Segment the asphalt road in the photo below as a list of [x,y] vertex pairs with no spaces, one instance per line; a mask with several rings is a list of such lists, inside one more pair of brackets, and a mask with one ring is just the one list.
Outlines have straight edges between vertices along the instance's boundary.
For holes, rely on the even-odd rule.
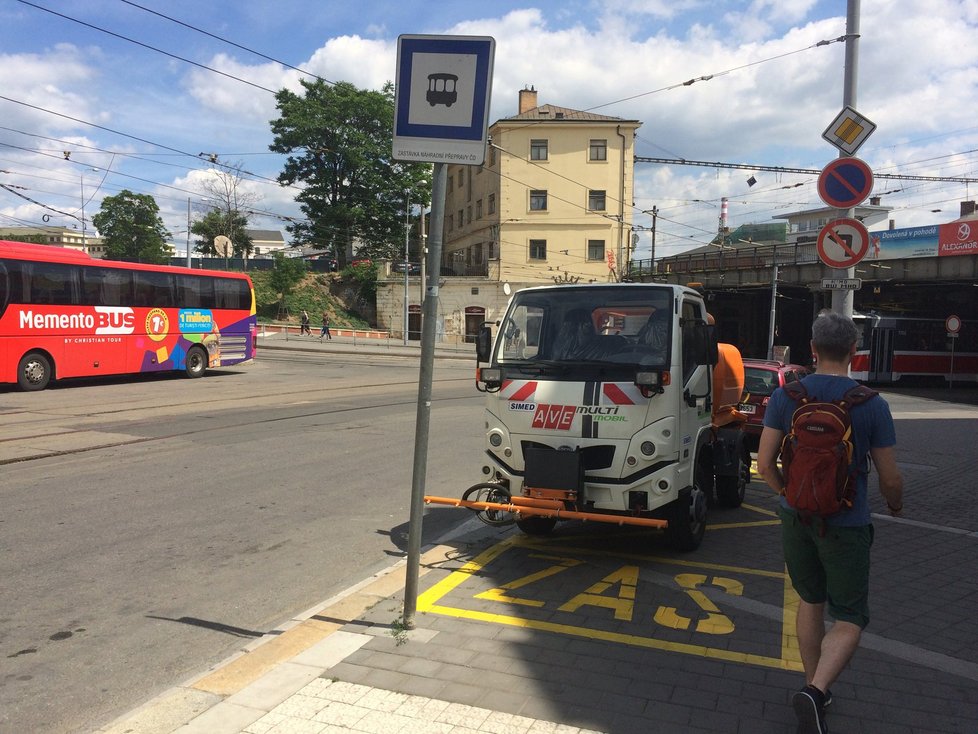
[[[268,352],[252,367],[215,372],[200,380],[159,377],[74,382],[32,395],[0,386],[0,733],[88,732],[218,661],[286,620],[399,559],[406,548],[417,401],[417,358]],[[426,491],[453,495],[478,480],[482,445],[482,401],[473,386],[469,362],[436,361]],[[468,517],[461,511],[438,507],[425,517],[425,543]]]

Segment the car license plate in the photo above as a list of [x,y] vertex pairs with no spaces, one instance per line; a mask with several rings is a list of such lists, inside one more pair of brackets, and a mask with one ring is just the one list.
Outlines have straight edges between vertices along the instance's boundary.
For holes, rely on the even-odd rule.
[[745,403],[741,403],[738,407],[739,411],[745,414],[754,414],[756,411],[756,407],[752,404]]

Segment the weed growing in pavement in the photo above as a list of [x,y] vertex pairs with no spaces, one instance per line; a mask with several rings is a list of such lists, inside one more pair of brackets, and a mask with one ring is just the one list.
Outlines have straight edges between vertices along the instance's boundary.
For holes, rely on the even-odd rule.
[[390,634],[394,639],[397,646],[405,644],[408,640],[407,633],[408,633],[408,629],[400,618],[395,618],[391,624]]

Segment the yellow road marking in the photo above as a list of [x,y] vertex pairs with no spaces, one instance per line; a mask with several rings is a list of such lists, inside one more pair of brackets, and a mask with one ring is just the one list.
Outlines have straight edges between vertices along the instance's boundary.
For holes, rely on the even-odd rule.
[[781,634],[782,657],[778,658],[689,643],[673,642],[623,633],[582,627],[540,620],[527,619],[511,615],[451,607],[440,604],[440,600],[472,577],[478,575],[490,563],[511,548],[535,548],[538,544],[530,539],[514,536],[492,546],[457,570],[445,577],[419,596],[417,606],[419,612],[428,613],[569,635],[734,662],[795,671],[802,671],[794,629],[794,612],[789,610],[791,588],[790,581],[785,573],[662,557],[575,548],[569,549],[547,546],[548,550],[598,556],[614,556],[688,567],[720,570],[783,580],[785,605]]

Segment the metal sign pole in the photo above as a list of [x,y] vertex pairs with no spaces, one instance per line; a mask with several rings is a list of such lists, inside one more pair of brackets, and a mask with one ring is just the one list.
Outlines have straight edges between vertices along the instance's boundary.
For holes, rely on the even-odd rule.
[[[845,51],[844,86],[843,105],[852,107],[856,106],[858,61],[859,20],[860,0],[847,0],[847,17]],[[839,291],[835,289],[832,293],[832,311],[851,318],[853,313],[854,292],[849,290]],[[849,279],[853,278],[855,274],[855,267],[851,266],[842,271],[836,271],[838,277]],[[848,211],[848,218],[854,219],[855,208]],[[846,155],[840,152],[840,156]]]
[[416,436],[411,494],[403,622],[404,628],[413,629],[417,603],[424,506],[424,491],[429,432],[435,335],[439,301],[438,297],[447,174],[446,163],[434,163],[429,255],[432,266],[427,273],[428,281],[423,306],[421,357],[416,425]]

